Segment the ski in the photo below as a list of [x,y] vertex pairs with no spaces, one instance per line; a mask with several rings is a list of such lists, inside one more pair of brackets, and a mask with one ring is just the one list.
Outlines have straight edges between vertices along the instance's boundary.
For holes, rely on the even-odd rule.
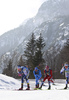
[[54,88],[57,90],[69,90],[69,89],[59,88]]
[[14,91],[30,91],[41,90],[39,89],[34,88],[34,89],[27,90],[25,89],[21,90],[17,89],[12,90]]
[[[23,89],[24,90],[15,89],[12,91],[35,91],[40,90],[38,91],[43,90],[57,90],[55,89],[60,90],[56,88],[54,89],[44,89],[40,88],[42,89],[38,88],[34,88],[29,90]],[[66,90],[66,89],[65,88],[65,90]]]
[[47,89],[43,89],[36,88],[28,90],[24,89],[23,90],[15,89],[12,91],[35,91],[40,90],[38,91],[43,90],[49,90]]
[[36,90],[40,90],[42,89],[36,88],[33,89]]
[[24,90],[15,89],[12,91],[33,91],[33,89],[28,90],[24,89]]

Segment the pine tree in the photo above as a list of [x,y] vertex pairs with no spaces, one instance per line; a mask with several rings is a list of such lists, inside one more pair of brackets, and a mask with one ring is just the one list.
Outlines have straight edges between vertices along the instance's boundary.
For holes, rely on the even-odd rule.
[[4,69],[3,74],[5,74],[9,76],[12,76],[13,75],[12,64],[12,60],[10,59],[8,63],[7,68]]
[[19,60],[18,65],[23,66],[25,65],[24,58],[23,60],[23,55],[21,55]]
[[24,54],[24,55],[27,59],[26,58],[26,62],[28,66],[33,66],[31,67],[35,66],[33,64],[33,60],[35,53],[35,37],[33,32],[31,36],[31,37],[28,42],[25,49]]
[[44,40],[40,32],[40,35],[36,42],[36,49],[34,61],[34,65],[37,66],[40,64],[44,63],[43,55],[43,51],[42,51],[45,46]]
[[38,39],[36,41],[35,38],[34,33],[32,33],[31,37],[27,44],[24,52],[24,56],[26,57],[26,64],[28,65],[29,69],[31,65],[30,78],[33,78],[33,73],[34,67],[38,66],[40,64],[44,63],[43,55],[43,51],[42,51],[45,45],[44,40],[41,34],[40,35]]

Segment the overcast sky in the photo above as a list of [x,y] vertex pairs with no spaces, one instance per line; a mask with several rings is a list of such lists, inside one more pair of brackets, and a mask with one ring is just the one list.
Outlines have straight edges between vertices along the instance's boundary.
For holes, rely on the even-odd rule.
[[0,0],[0,35],[3,34],[3,33],[15,28],[19,26],[25,19],[33,17],[37,14],[39,8],[44,1],[47,1],[45,0]]

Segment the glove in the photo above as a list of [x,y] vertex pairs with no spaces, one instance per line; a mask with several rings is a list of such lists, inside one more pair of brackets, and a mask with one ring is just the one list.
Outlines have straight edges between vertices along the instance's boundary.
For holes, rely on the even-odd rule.
[[19,76],[21,76],[20,72],[18,75]]
[[61,75],[63,72],[60,72]]
[[64,72],[60,72],[61,75],[64,75]]
[[41,77],[39,75],[38,79],[40,80]]
[[35,75],[36,80],[38,77],[38,75]]

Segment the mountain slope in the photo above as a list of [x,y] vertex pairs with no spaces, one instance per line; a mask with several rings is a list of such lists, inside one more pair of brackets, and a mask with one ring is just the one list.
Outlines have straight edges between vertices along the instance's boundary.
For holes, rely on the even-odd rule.
[[[44,37],[46,44],[45,48],[44,49],[45,53],[47,49],[48,50],[53,50],[52,46],[53,47],[57,48],[56,49],[56,51],[59,47],[60,48],[59,51],[61,50],[64,45],[64,43],[65,43],[68,38],[69,40],[69,5],[68,7],[69,3],[69,0],[48,0],[48,1],[43,3],[39,9],[37,15],[34,17],[30,19],[28,19],[28,21],[24,24],[17,28],[8,32],[2,36],[0,38],[0,55],[4,54],[6,54],[2,56],[0,66],[1,64],[1,68],[6,67],[7,67],[8,61],[9,59],[13,59],[12,63],[12,67],[16,66],[21,55],[23,54],[25,46],[27,42],[31,35],[31,33],[34,33],[37,39],[37,37],[38,37],[41,32],[43,37]],[[7,52],[10,51],[10,52],[8,56],[6,52]],[[7,62],[4,61],[8,60],[7,61]]]
[[14,29],[8,32],[7,32],[1,36],[0,37],[0,56],[7,52],[12,50],[16,47],[21,43],[22,43],[27,36],[31,33],[32,33],[33,30],[44,22],[49,20],[53,20],[55,18],[53,17],[60,16],[65,16],[69,15],[69,0],[49,0],[45,2],[44,2],[39,9],[37,15],[36,16],[32,18],[27,20],[26,23],[25,23],[17,28]]

